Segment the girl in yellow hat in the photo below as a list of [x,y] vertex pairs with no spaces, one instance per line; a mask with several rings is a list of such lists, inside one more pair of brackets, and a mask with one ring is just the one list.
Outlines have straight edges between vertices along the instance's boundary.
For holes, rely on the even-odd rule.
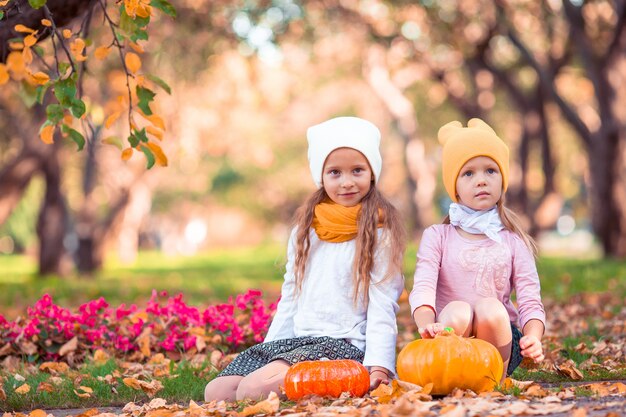
[[[490,126],[477,118],[469,120],[467,128],[457,121],[444,125],[437,134],[442,146],[442,172],[444,186],[453,202],[443,223],[429,227],[424,231],[418,252],[413,288],[409,298],[412,314],[422,338],[432,338],[446,327],[452,327],[456,334],[476,337],[490,342],[499,350],[504,362],[504,377],[511,374],[525,356],[539,363],[544,357],[541,340],[545,327],[545,313],[540,294],[540,284],[534,257],[537,251],[534,241],[522,228],[516,215],[503,205],[504,193],[508,187],[509,165],[509,149]],[[511,293],[516,292],[517,307],[512,303]]]

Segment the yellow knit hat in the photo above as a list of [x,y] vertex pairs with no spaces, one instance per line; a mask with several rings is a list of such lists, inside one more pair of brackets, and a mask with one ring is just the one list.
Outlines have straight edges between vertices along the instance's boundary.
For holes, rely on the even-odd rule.
[[444,186],[450,197],[454,202],[458,202],[456,191],[456,181],[460,171],[464,164],[471,159],[478,156],[485,156],[494,160],[499,166],[502,176],[503,194],[506,190],[508,185],[509,167],[509,148],[488,124],[476,117],[468,121],[467,127],[463,127],[459,121],[452,121],[441,127],[438,132],[438,140],[443,145],[442,156],[442,173]]

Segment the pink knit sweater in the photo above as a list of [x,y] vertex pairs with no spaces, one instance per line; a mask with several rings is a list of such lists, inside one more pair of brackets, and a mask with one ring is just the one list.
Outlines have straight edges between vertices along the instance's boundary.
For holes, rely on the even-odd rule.
[[[460,235],[453,225],[440,224],[429,227],[424,231],[417,256],[418,260],[414,277],[414,285],[409,298],[412,311],[421,306],[429,306],[435,309],[437,316],[450,301],[464,301],[473,306],[479,298],[494,297],[503,303],[509,314],[511,322],[522,328],[531,319],[537,319],[545,323],[545,313],[540,294],[540,283],[532,253],[517,234],[504,230],[500,232],[502,245],[488,238],[480,240],[471,240]],[[511,294],[515,290],[517,308],[512,301]]]

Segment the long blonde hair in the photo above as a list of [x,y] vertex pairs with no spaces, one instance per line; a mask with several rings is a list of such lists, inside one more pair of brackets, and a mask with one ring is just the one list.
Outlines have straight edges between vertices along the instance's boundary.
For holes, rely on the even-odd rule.
[[[525,231],[519,218],[513,211],[504,205],[504,194],[496,204],[500,219],[505,229],[517,234],[536,258],[538,254],[538,248],[534,239]],[[450,219],[447,215],[442,222],[444,224],[450,224]]]
[[[382,210],[383,216],[382,223],[388,234],[390,245],[390,259],[389,266],[384,279],[387,279],[396,273],[400,273],[405,247],[405,233],[400,214],[396,208],[372,185],[369,191],[361,201],[361,208],[357,220],[358,230],[356,238],[356,245],[352,271],[354,287],[353,302],[357,303],[360,296],[366,303],[370,282],[370,275],[375,266],[374,258],[378,237],[379,209]],[[315,206],[329,197],[323,187],[312,194],[298,210],[295,215],[294,224],[297,228],[295,265],[294,269],[297,292],[301,291],[304,280],[306,264],[309,256],[310,244],[309,233],[313,222]]]

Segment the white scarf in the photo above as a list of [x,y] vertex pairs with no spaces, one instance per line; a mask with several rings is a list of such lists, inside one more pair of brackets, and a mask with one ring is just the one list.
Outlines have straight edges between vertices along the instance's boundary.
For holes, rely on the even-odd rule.
[[472,209],[466,206],[456,203],[452,203],[449,208],[449,213],[450,223],[454,226],[458,226],[463,230],[472,234],[484,234],[491,239],[502,244],[502,240],[498,232],[504,228],[499,216],[496,206],[488,210],[478,211]]

